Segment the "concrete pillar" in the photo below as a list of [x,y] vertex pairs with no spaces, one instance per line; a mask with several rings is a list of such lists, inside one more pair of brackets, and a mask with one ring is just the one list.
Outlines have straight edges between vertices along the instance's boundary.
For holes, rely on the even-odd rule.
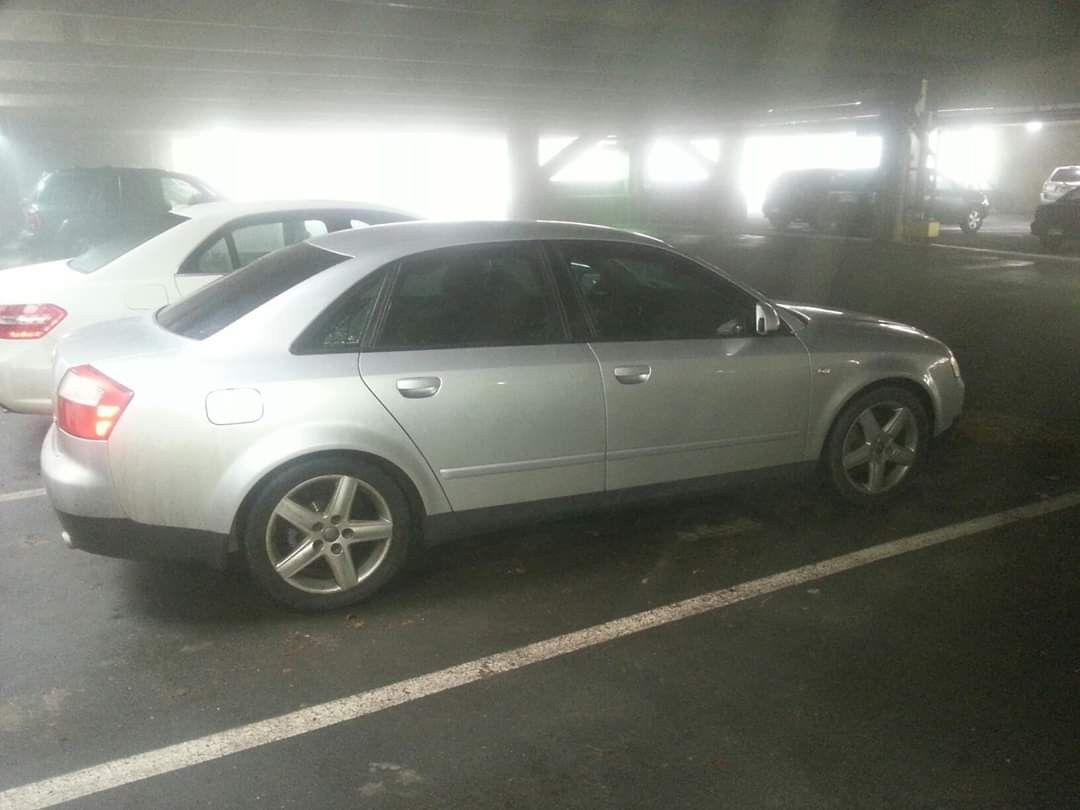
[[903,234],[903,222],[911,153],[911,136],[906,117],[900,110],[882,117],[883,131],[883,146],[880,175],[881,183],[878,192],[875,237],[887,241],[901,241]]
[[649,142],[644,136],[632,136],[626,140],[626,147],[629,161],[627,187],[627,212],[628,224],[634,227],[641,227],[647,223],[649,215],[646,194],[645,174],[646,170],[646,151]]
[[545,192],[547,181],[543,175],[538,164],[538,134],[535,129],[517,128],[509,132],[508,137],[510,169],[511,198],[509,216],[515,219],[537,219],[543,215]]
[[728,130],[721,139],[720,159],[712,181],[718,198],[719,227],[737,227],[743,224],[746,218],[746,200],[740,187],[740,177],[745,149],[746,134],[741,130]]

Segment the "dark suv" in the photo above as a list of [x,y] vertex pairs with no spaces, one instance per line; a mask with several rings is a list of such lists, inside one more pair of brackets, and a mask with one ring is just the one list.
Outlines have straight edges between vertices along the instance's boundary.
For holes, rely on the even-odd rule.
[[174,206],[217,200],[221,196],[204,182],[189,175],[154,169],[102,167],[65,169],[45,173],[37,184],[26,209],[23,251],[28,259],[37,261],[74,256],[105,239],[121,234],[149,218],[157,217]]

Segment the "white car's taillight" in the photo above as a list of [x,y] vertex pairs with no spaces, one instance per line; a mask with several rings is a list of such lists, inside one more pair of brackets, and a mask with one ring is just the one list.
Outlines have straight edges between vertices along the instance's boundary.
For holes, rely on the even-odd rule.
[[57,326],[68,315],[64,309],[54,304],[35,304],[0,305],[0,339],[13,340],[32,340],[41,338]]
[[56,407],[56,421],[59,428],[70,435],[83,439],[98,440],[107,439],[133,396],[133,391],[116,382],[89,365],[81,365],[68,370],[61,381],[57,394]]

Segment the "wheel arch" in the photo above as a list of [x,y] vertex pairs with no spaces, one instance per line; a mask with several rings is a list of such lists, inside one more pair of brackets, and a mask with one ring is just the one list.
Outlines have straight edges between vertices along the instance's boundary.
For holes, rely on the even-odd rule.
[[876,380],[856,388],[848,394],[836,408],[827,428],[816,443],[813,454],[816,459],[821,459],[841,415],[851,402],[869,392],[886,387],[897,387],[908,391],[918,398],[926,411],[928,422],[928,439],[935,435],[937,415],[934,399],[927,387],[921,382],[909,377],[899,376],[891,376]]
[[238,551],[241,547],[241,539],[246,531],[251,509],[260,492],[270,479],[292,466],[320,459],[347,458],[358,460],[375,465],[392,478],[402,488],[414,517],[414,529],[419,543],[423,544],[422,532],[427,512],[418,488],[410,476],[396,464],[374,453],[348,448],[335,449],[321,449],[290,459],[267,471],[247,490],[236,511],[229,535],[229,551]]

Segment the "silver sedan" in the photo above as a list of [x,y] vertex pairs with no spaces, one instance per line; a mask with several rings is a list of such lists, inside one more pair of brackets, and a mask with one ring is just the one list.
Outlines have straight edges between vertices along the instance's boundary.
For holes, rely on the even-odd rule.
[[113,556],[200,559],[220,563],[240,551],[255,578],[274,599],[302,609],[328,609],[366,598],[386,584],[421,547],[506,522],[793,472],[821,472],[842,498],[869,505],[897,494],[924,462],[930,440],[950,428],[961,413],[964,385],[948,347],[911,326],[830,309],[778,303],[650,237],[567,223],[395,223],[324,236],[276,252],[151,315],[89,327],[64,341],[55,362],[56,419],[42,450],[43,477],[70,546]]

